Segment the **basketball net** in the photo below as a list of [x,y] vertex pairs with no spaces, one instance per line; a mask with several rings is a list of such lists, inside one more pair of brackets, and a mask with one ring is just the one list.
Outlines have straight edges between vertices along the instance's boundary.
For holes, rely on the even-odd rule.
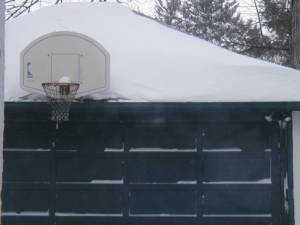
[[70,108],[72,101],[75,97],[80,85],[79,83],[67,83],[53,82],[49,82],[47,83],[42,83],[42,85],[52,109],[51,114],[51,120],[56,121],[68,121],[69,119],[69,114]]

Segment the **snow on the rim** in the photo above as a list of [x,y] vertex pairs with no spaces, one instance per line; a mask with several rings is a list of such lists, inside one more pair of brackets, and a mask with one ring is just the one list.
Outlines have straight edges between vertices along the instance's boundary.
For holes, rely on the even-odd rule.
[[[239,55],[213,45],[207,42],[174,30],[142,16],[137,15],[128,9],[117,4],[109,3],[72,3],[45,8],[25,16],[8,21],[6,25],[6,59],[5,100],[10,101],[19,101],[21,97],[30,94],[19,87],[19,54],[31,41],[47,33],[57,31],[70,31],[82,33],[95,39],[108,50],[111,56],[111,86],[109,90],[102,93],[97,93],[90,97],[96,99],[118,99],[130,101],[175,101],[186,102],[267,101],[300,101],[300,72],[295,70],[268,63],[248,57]],[[27,99],[33,100],[39,98],[35,95],[30,95]]]

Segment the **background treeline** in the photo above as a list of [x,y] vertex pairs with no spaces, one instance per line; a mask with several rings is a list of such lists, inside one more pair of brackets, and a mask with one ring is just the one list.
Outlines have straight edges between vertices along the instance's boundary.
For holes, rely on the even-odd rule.
[[291,52],[290,47],[292,17],[291,16],[291,0],[254,0],[253,4],[256,8],[257,16],[257,20],[246,19],[241,17],[237,10],[238,8],[238,2],[235,0],[230,1],[226,0],[157,0],[156,9],[156,19],[179,30],[211,42],[215,44],[239,53],[251,56],[280,64],[292,65],[290,56]]

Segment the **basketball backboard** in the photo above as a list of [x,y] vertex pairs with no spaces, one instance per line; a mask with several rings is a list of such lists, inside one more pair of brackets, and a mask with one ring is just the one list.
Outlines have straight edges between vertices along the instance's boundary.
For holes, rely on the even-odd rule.
[[45,94],[42,85],[45,82],[54,82],[58,81],[63,77],[67,77],[73,82],[78,82],[80,87],[77,93],[77,97],[87,95],[96,92],[106,90],[109,86],[109,76],[110,58],[109,54],[103,46],[93,39],[82,34],[66,31],[61,31],[59,32],[49,33],[33,41],[21,52],[20,59],[20,85],[25,90],[42,94]]

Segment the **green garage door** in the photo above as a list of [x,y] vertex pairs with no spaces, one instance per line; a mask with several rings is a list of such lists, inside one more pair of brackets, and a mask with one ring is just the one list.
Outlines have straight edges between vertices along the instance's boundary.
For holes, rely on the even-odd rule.
[[204,114],[201,120],[182,119],[188,117],[164,116],[150,115],[141,113],[140,115],[110,116],[99,119],[94,118],[73,120],[63,123],[57,130],[55,124],[46,120],[35,121],[17,120],[8,120],[5,127],[4,180],[2,198],[2,224],[7,225],[127,225],[187,225],[191,224],[220,225],[283,225],[285,208],[282,173],[281,150],[278,124],[262,120],[242,121],[218,121],[218,114]]

